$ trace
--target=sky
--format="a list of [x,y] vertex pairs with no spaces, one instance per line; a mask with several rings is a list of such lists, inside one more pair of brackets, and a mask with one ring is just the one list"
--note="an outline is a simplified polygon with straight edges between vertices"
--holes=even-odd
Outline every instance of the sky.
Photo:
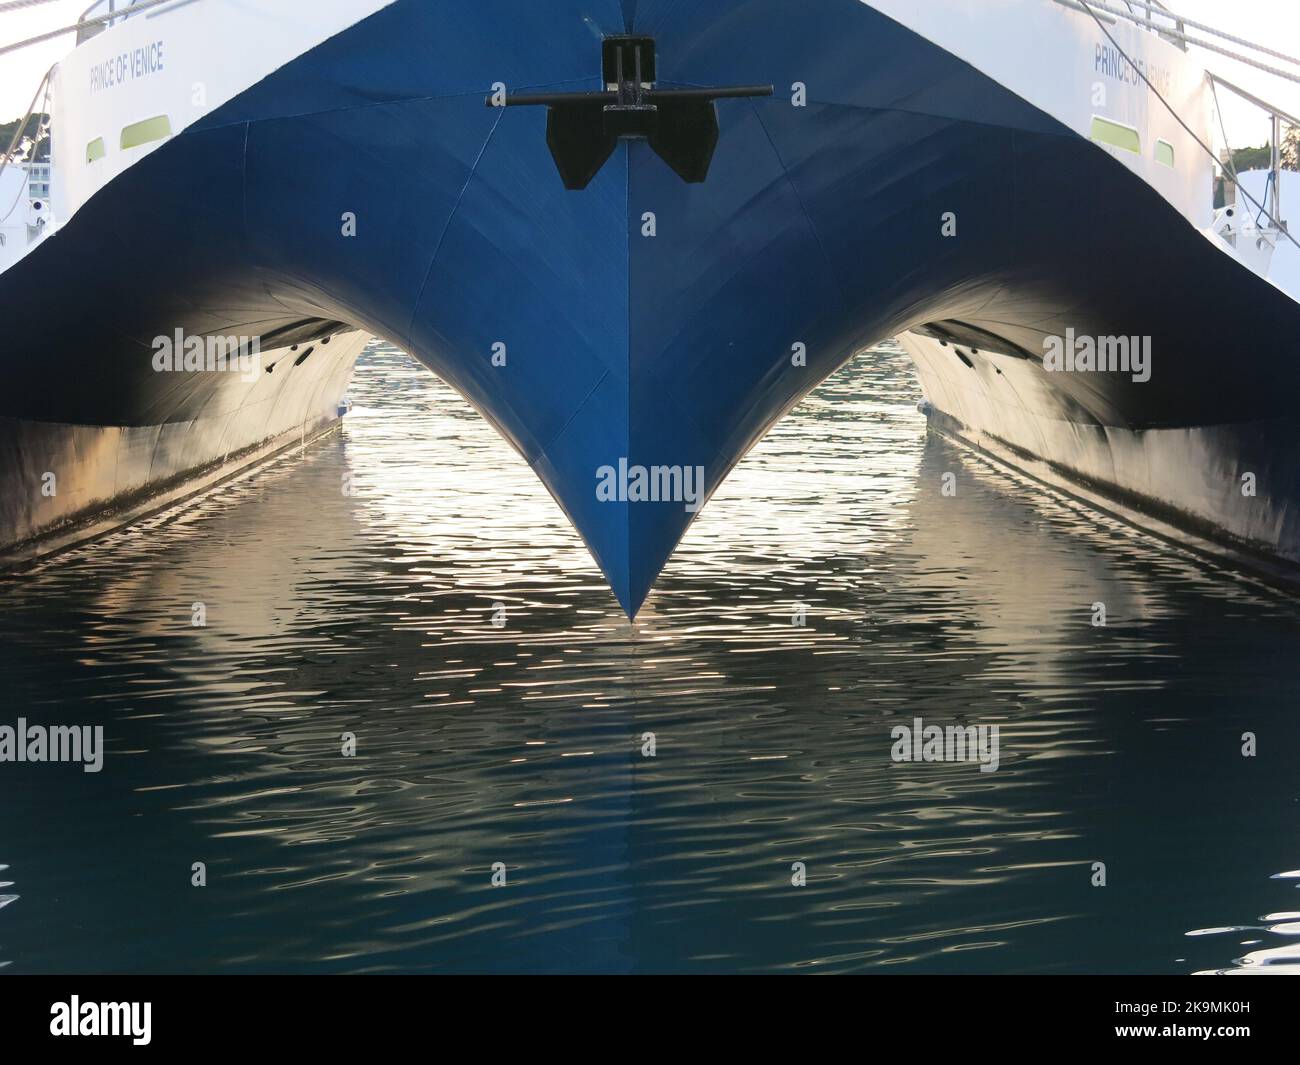
[[[1300,58],[1300,0],[1165,0],[1167,5],[1185,16]],[[19,117],[26,109],[43,73],[75,44],[72,34],[54,41],[0,57],[0,122]],[[0,14],[0,45],[21,40],[55,28],[74,24],[92,0],[54,0],[30,9]],[[1300,117],[1300,84],[1285,82],[1213,54],[1201,52],[1200,61],[1224,77]],[[1233,147],[1262,144],[1268,139],[1267,123],[1251,107],[1220,97]],[[277,3],[308,3],[312,0],[265,0]]]
[[[1300,59],[1300,1],[1290,0],[1165,0],[1166,5],[1182,16]],[[1300,119],[1300,83],[1286,81],[1204,50],[1195,50],[1198,61],[1213,72],[1295,116]],[[1242,103],[1220,90],[1219,99],[1233,148],[1265,144],[1270,138],[1269,122],[1251,105]],[[1224,42],[1229,50],[1238,50],[1234,45]],[[1300,73],[1300,67],[1289,68]]]
[[[52,42],[0,56],[0,121],[8,121],[24,114],[45,71],[75,45],[75,34],[70,34]],[[0,45],[20,41],[47,31],[75,24],[80,15],[91,6],[92,0],[54,0],[33,8],[0,14]]]

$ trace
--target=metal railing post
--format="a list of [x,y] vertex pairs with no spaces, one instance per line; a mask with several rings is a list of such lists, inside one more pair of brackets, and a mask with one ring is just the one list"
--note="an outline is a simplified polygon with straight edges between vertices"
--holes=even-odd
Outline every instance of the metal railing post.
[[1285,229],[1285,224],[1282,219],[1280,209],[1280,190],[1282,177],[1281,117],[1274,111],[1270,116],[1272,125],[1271,210],[1272,218],[1279,229]]

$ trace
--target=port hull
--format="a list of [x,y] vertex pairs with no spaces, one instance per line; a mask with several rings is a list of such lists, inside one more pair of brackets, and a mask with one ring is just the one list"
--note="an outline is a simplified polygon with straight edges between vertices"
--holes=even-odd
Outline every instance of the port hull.
[[89,425],[0,418],[0,567],[17,567],[95,537],[215,485],[329,430],[338,422],[340,402],[367,335],[356,331],[331,335],[329,343],[270,349],[245,374],[221,370],[220,387],[209,385],[212,401],[188,419],[153,425]]

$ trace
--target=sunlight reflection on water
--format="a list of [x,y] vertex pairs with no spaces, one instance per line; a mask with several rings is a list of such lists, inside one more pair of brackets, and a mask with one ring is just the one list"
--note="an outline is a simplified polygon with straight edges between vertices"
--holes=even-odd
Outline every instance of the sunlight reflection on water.
[[[7,823],[0,848],[0,958],[19,970],[665,970],[1162,971],[1295,967],[1293,882],[1271,876],[1296,864],[1294,603],[1198,566],[1118,524],[1042,494],[926,435],[911,369],[896,350],[866,353],[804,401],[736,470],[685,537],[634,627],[621,613],[582,544],[528,467],[452,392],[394,349],[375,346],[361,363],[344,431],[221,492],[6,582],[0,637],[11,717],[106,724],[106,770],[90,776],[65,767],[4,766]],[[1000,726],[1002,768],[891,762],[890,727],[915,719]],[[1257,758],[1239,756],[1245,730],[1262,737]],[[189,887],[192,862],[206,862],[209,887]],[[1219,926],[1255,947],[1188,931]],[[938,491],[947,471],[959,475],[955,499]],[[1093,862],[1106,863],[1107,887],[1091,887]],[[806,863],[807,886],[791,886],[792,863]],[[1107,603],[1107,627],[1089,623],[1096,601]],[[493,862],[506,864],[507,886],[491,886]],[[207,627],[191,626],[193,603],[205,603]],[[343,734],[356,735],[356,757],[340,757]]]

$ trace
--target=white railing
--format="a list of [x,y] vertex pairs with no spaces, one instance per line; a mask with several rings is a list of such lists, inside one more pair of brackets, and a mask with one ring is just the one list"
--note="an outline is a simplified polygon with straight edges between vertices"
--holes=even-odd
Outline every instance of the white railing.
[[48,123],[42,125],[28,134],[28,127],[35,116],[48,114],[49,91],[52,67],[42,78],[27,110],[0,156],[0,173],[10,164],[27,162],[26,156],[29,152],[34,153],[43,137],[48,136]]
[[[1185,50],[1190,46],[1201,48],[1300,84],[1300,59],[1199,22],[1184,18],[1153,0],[1053,0],[1058,4],[1090,15],[1097,20],[1113,23],[1126,21],[1149,30]],[[1273,60],[1280,60],[1286,67],[1275,66]]]
[[130,9],[134,5],[133,0],[98,0],[82,13],[78,21],[77,38],[78,45],[102,32],[120,20],[117,16],[124,18],[129,17]]
[[[1261,215],[1267,215],[1271,228],[1285,231],[1287,226],[1281,215],[1281,189],[1283,164],[1282,153],[1283,127],[1300,128],[1300,120],[1280,108],[1212,73],[1206,73],[1216,92],[1216,108],[1217,104],[1217,89],[1221,87],[1264,112],[1269,119],[1271,127],[1270,149],[1271,155],[1266,195],[1267,203],[1258,205]],[[1227,179],[1240,188],[1232,162],[1232,148],[1225,143],[1228,158],[1223,168]],[[1226,129],[1223,136],[1226,143]]]
[[169,2],[171,0],[97,0],[80,15],[76,30],[78,46],[112,26],[147,9]]
[[110,25],[150,8],[165,4],[184,4],[191,0],[100,0],[83,14],[77,24],[48,31],[33,37],[0,46],[0,56],[76,33],[77,45],[95,36]]
[[[25,170],[28,163],[33,162],[43,137],[49,137],[48,120],[29,133],[27,129],[36,115],[48,115],[50,81],[53,71],[52,67],[42,78],[27,110],[0,158],[0,176],[11,166],[22,166]],[[26,186],[25,181],[11,203],[0,203],[0,219],[8,218],[16,207]]]
[[1119,19],[1130,21],[1164,38],[1184,50],[1188,48],[1185,40],[1187,23],[1158,0],[1114,0],[1114,6],[1106,0],[1054,0],[1063,6],[1090,13],[1105,22],[1113,24]]

